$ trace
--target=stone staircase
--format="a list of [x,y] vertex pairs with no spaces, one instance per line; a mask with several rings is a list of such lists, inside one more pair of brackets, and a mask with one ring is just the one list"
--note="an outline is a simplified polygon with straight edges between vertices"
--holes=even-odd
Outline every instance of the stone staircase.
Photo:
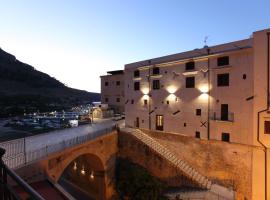
[[[200,173],[184,160],[181,159],[177,157],[168,149],[153,138],[141,131],[142,130],[131,128],[129,128],[125,127],[127,128],[122,128],[121,131],[128,133],[132,135],[150,148],[154,151],[173,165],[177,170],[181,171],[181,173],[194,182],[202,189],[206,190],[220,197],[220,199],[228,199],[226,200],[234,199],[234,194],[233,190],[228,189],[222,186],[216,184],[212,184],[212,182],[205,176]],[[184,195],[187,196],[189,195]]]

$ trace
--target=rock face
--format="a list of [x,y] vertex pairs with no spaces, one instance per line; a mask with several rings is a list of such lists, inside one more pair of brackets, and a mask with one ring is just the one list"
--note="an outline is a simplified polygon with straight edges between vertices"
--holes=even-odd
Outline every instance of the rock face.
[[63,83],[45,73],[36,70],[31,66],[17,60],[16,57],[0,49],[0,117],[11,115],[21,114],[25,112],[38,111],[47,111],[63,109],[67,108],[73,105],[80,104],[85,102],[98,101],[100,100],[100,93],[92,93],[67,87]]

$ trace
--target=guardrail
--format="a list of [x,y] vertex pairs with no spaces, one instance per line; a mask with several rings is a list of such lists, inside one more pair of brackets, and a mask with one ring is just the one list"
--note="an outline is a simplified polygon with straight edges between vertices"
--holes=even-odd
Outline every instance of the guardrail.
[[[25,148],[25,140],[21,139],[21,140],[5,142],[6,143],[0,143],[0,147],[5,148],[5,147],[10,150],[8,154],[5,156],[3,156],[3,160],[6,165],[10,168],[15,169],[40,159],[47,157],[49,154],[57,152],[83,143],[101,136],[106,134],[113,130],[115,130],[116,126],[111,126],[113,127],[109,127],[89,133],[89,134],[76,137],[66,140],[62,141],[62,142],[46,146],[42,148],[32,151],[26,151]],[[23,140],[23,145],[21,144],[22,142]],[[16,142],[18,143],[20,144],[16,144]],[[14,148],[16,149],[12,149],[12,147]]]
[[12,170],[7,167],[4,163],[2,159],[6,151],[2,148],[0,148],[0,199],[3,200],[18,200],[22,199],[20,197],[14,189],[8,184],[8,180],[12,179],[11,180],[17,183],[17,186],[23,189],[28,195],[31,199],[40,200],[46,200],[29,185]]

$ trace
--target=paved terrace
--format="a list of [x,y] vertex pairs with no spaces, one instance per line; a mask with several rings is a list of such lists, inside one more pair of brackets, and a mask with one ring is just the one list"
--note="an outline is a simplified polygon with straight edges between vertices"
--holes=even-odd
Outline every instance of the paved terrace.
[[121,125],[124,121],[113,121],[110,119],[95,119],[93,124],[82,125],[78,127],[54,131],[34,136],[27,137],[8,141],[0,143],[0,147],[6,148],[6,153],[4,156],[4,162],[11,168],[15,169],[39,159],[45,158],[48,154],[63,150],[79,144],[81,144],[87,141],[109,133],[115,126],[117,124]]

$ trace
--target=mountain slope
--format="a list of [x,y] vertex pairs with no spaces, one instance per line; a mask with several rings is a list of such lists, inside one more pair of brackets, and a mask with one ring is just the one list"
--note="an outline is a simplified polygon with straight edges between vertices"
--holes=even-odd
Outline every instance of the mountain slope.
[[45,73],[36,70],[31,66],[17,60],[16,57],[6,52],[0,48],[0,117],[40,111],[40,112],[67,109],[73,106],[88,102],[96,101],[100,101],[100,93],[92,93],[67,87],[59,81]]

